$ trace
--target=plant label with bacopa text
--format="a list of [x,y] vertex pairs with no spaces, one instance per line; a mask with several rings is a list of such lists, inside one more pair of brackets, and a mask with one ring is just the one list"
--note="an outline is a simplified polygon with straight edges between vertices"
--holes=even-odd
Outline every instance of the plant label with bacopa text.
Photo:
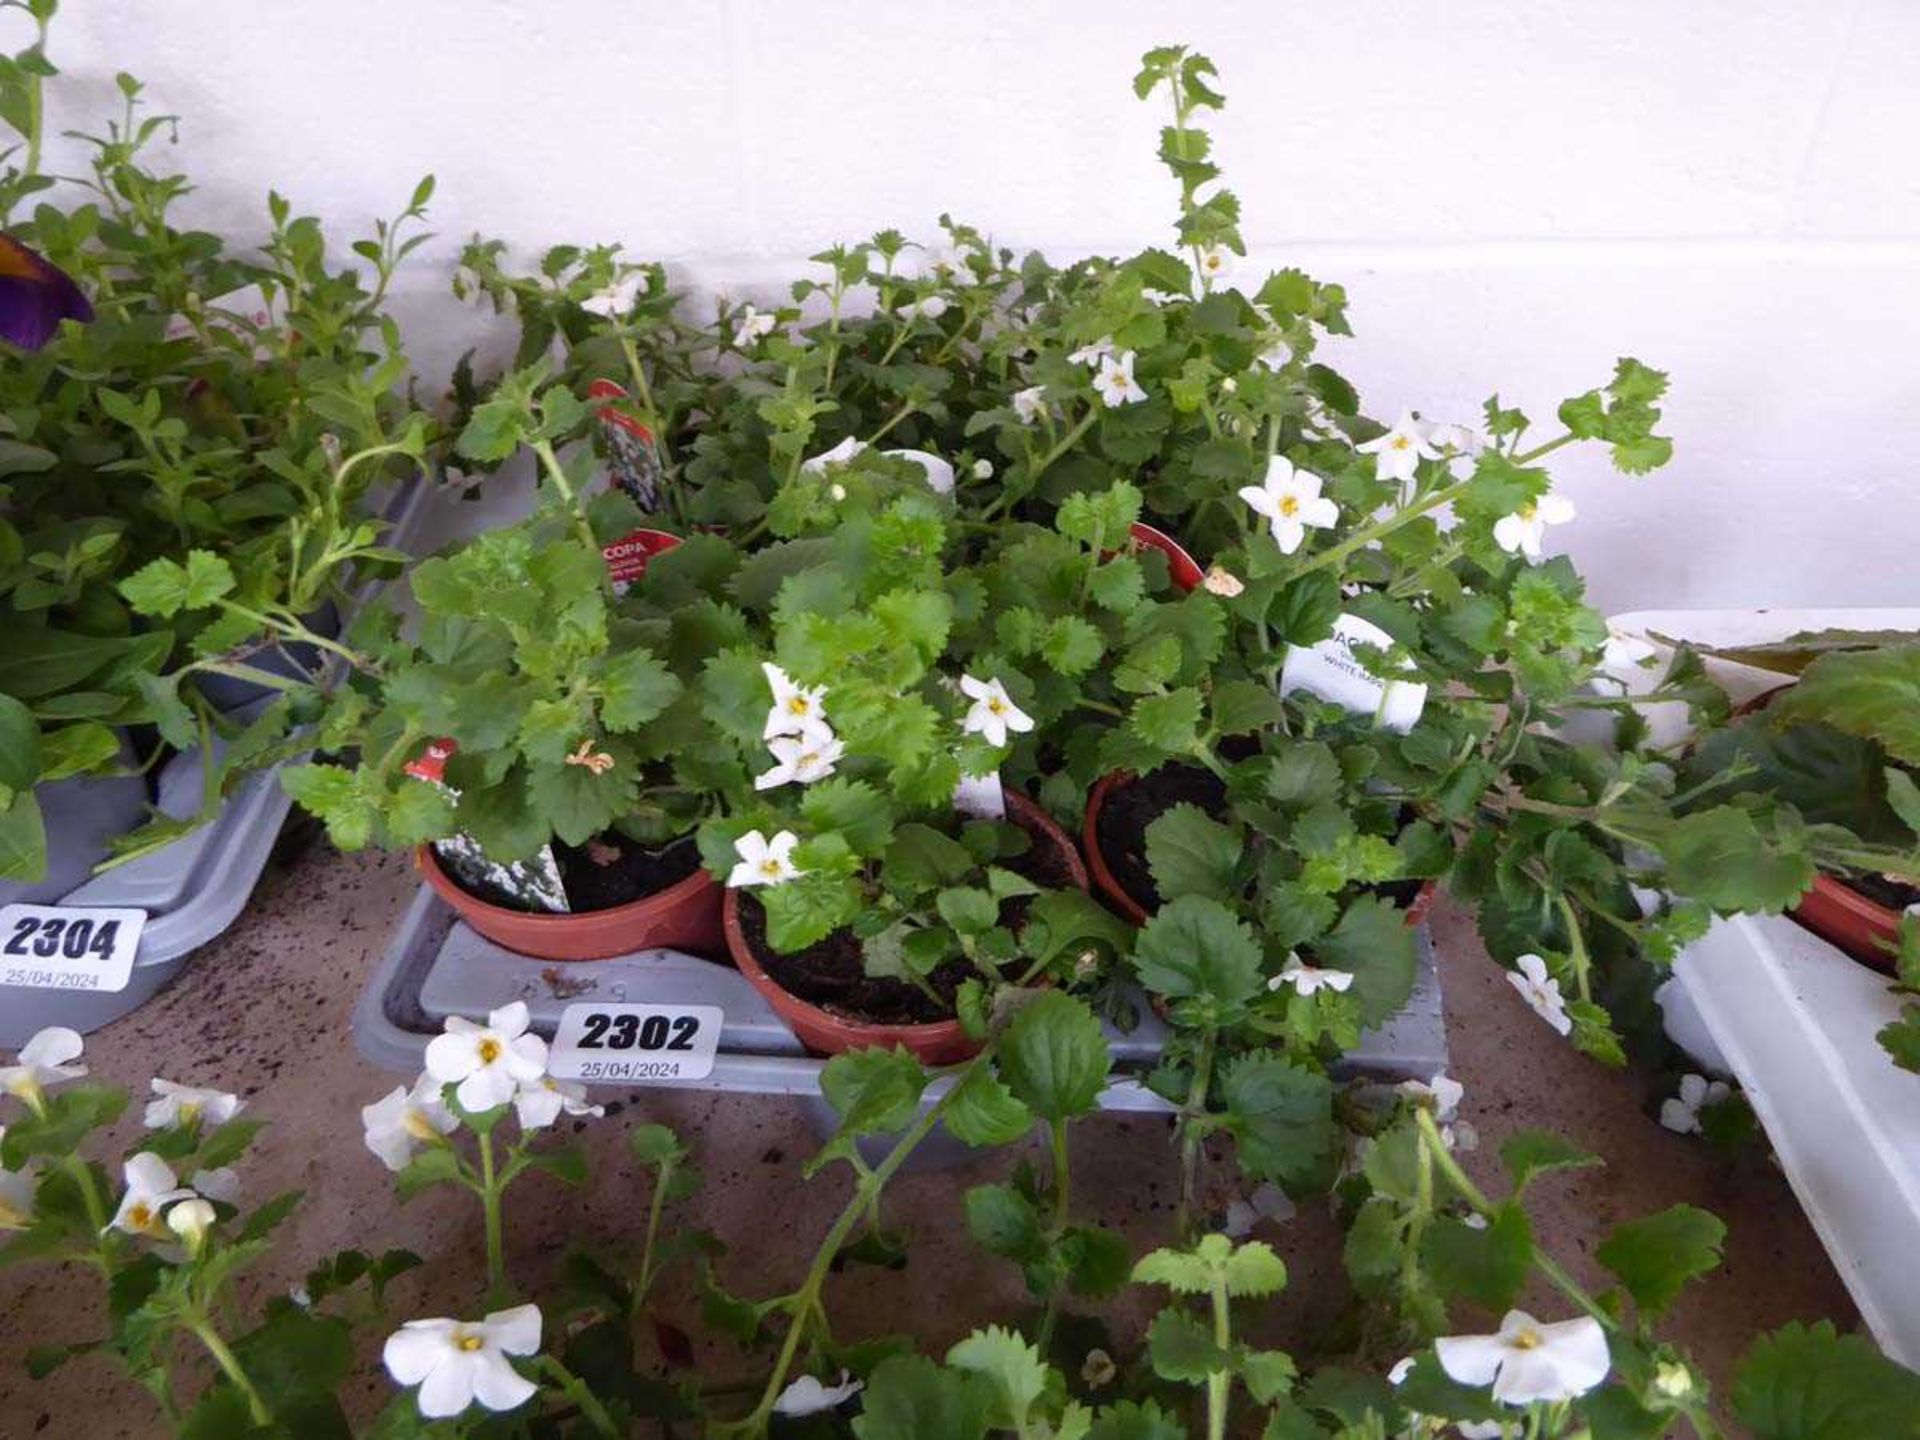
[[16,903],[0,907],[0,986],[106,992],[121,992],[128,984],[147,912],[135,908],[54,906]]
[[[1373,716],[1380,727],[1401,733],[1410,731],[1424,709],[1428,687],[1423,684],[1379,679],[1354,652],[1355,646],[1390,650],[1395,642],[1385,630],[1358,616],[1343,613],[1334,623],[1332,636],[1309,647],[1288,646],[1278,689],[1282,697],[1302,689],[1354,713]],[[1403,663],[1403,668],[1414,669],[1411,661]]]
[[582,1002],[570,1006],[562,1013],[548,1056],[548,1071],[554,1078],[607,1083],[644,1084],[655,1081],[704,1079],[713,1069],[723,1021],[723,1010],[718,1006],[605,1003]]

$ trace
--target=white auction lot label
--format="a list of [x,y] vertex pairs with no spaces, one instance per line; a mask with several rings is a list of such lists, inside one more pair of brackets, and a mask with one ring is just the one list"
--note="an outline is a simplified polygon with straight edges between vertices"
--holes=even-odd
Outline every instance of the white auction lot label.
[[549,1053],[548,1070],[556,1078],[586,1081],[643,1084],[651,1081],[701,1079],[712,1072],[723,1021],[722,1008],[708,1005],[666,1005],[582,1002],[569,1006],[561,1016]]
[[0,907],[0,986],[110,992],[126,989],[147,913],[137,908],[52,906],[15,903]]

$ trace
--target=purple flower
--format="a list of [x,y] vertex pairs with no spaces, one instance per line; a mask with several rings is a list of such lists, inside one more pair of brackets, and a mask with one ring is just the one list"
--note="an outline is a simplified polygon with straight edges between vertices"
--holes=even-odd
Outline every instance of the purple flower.
[[85,322],[93,320],[93,307],[71,278],[35,252],[4,234],[0,234],[0,337],[25,350],[38,350],[53,336],[61,320],[70,318]]

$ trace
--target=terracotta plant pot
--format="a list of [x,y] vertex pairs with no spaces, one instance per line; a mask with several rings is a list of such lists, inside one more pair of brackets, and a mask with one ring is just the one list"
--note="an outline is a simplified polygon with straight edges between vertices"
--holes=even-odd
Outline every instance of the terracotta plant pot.
[[[1115,772],[1101,778],[1091,790],[1083,825],[1082,844],[1092,876],[1101,896],[1111,907],[1136,926],[1145,924],[1151,913],[1123,887],[1104,856],[1098,833],[1098,820],[1107,798],[1115,790],[1133,781],[1130,772]],[[1437,888],[1434,881],[1427,880],[1406,910],[1406,921],[1411,927],[1422,923],[1430,910]]]
[[[810,1050],[826,1056],[866,1047],[903,1047],[928,1066],[956,1064],[973,1056],[981,1043],[966,1034],[958,1019],[916,1024],[877,1024],[834,1013],[796,997],[768,975],[755,956],[741,925],[739,891],[726,889],[723,908],[726,943],[736,966]],[[1088,877],[1069,836],[1034,804],[1018,793],[1007,793],[1007,818],[1028,831],[1039,844],[1053,846],[1066,863],[1072,883],[1083,891],[1088,888]]]
[[1894,958],[1900,913],[1851,888],[1843,879],[1824,873],[1818,873],[1811,888],[1790,909],[1791,916],[1809,930],[1866,966],[1889,975],[1895,972]]
[[1164,532],[1137,521],[1131,528],[1131,536],[1136,545],[1156,549],[1166,555],[1169,563],[1170,578],[1183,592],[1190,592],[1204,580],[1204,570],[1185,548]]
[[585,961],[606,959],[650,948],[681,950],[708,957],[718,957],[726,948],[721,918],[722,887],[702,868],[652,896],[610,908],[572,914],[529,913],[505,908],[476,897],[457,885],[443,870],[430,844],[415,849],[416,864],[427,882],[473,930],[508,949],[540,961]]
[[[1841,876],[1818,872],[1811,887],[1787,910],[1790,917],[1858,962],[1884,974],[1895,974],[1894,948],[1901,914],[1855,889]],[[1789,683],[1747,701],[1733,712],[1736,719],[1763,713],[1772,702],[1792,690]]]

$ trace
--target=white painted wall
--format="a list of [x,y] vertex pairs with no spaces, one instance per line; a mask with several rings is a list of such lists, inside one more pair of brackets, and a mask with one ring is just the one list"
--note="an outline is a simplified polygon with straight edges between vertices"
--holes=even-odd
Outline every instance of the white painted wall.
[[[421,172],[438,173],[438,231],[399,300],[423,365],[440,368],[487,324],[444,293],[458,241],[474,230],[504,236],[524,253],[559,240],[613,240],[667,261],[690,289],[776,287],[821,245],[892,224],[929,237],[943,208],[1014,244],[1058,256],[1164,241],[1174,192],[1152,155],[1161,114],[1129,92],[1136,56],[1150,44],[1185,40],[1217,59],[1231,104],[1215,126],[1218,153],[1244,203],[1253,267],[1295,262],[1349,287],[1357,337],[1331,357],[1361,384],[1372,411],[1471,416],[1491,390],[1542,415],[1629,352],[1673,372],[1674,465],[1647,480],[1615,477],[1598,457],[1562,469],[1582,519],[1562,535],[1606,607],[1891,604],[1914,599],[1920,464],[1920,85],[1920,7],[1907,0],[1361,0],[1345,5],[1061,3],[558,0],[66,0],[54,57],[103,108],[120,67],[141,75],[158,105],[184,116],[180,158],[198,180],[197,217],[254,235],[269,183],[342,227],[396,210]],[[86,122],[85,103],[71,98],[56,124]]]

